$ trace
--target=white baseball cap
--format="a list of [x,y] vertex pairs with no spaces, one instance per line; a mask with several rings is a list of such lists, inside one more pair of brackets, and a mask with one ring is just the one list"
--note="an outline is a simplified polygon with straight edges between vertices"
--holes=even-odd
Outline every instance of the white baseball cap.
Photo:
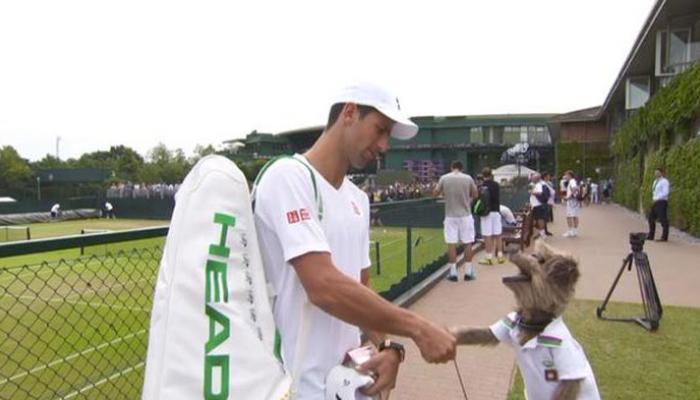
[[353,103],[373,107],[390,119],[395,122],[391,132],[391,136],[398,139],[411,139],[418,131],[418,126],[413,122],[401,111],[399,99],[384,88],[372,83],[364,82],[359,82],[344,87],[333,99],[332,104],[345,103]]
[[374,378],[360,373],[353,368],[339,365],[331,369],[326,378],[325,400],[375,400],[379,398],[366,396],[359,392],[359,389],[370,386],[374,383]]

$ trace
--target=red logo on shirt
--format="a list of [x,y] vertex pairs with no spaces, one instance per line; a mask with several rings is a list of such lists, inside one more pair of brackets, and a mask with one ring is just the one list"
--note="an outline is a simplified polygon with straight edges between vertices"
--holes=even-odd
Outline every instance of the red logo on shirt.
[[289,224],[291,224],[296,223],[300,221],[300,216],[298,211],[297,210],[294,210],[287,212],[287,219]]
[[311,216],[307,208],[300,208],[302,209],[288,211],[286,214],[288,222],[288,224],[293,224],[301,221],[310,220]]

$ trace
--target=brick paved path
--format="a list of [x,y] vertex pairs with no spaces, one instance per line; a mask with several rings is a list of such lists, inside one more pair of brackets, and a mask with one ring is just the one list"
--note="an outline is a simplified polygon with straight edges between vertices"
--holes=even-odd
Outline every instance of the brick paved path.
[[[629,250],[628,232],[647,230],[644,219],[615,205],[598,205],[584,208],[581,213],[580,238],[569,239],[560,237],[565,228],[564,209],[558,206],[555,210],[555,223],[549,228],[556,235],[547,240],[552,244],[571,252],[580,260],[581,278],[577,287],[577,297],[589,299],[603,299]],[[515,266],[507,264],[491,267],[478,266],[478,279],[473,282],[441,282],[409,308],[436,321],[449,326],[459,324],[474,326],[485,326],[499,319],[512,309],[514,302],[512,295],[501,283],[501,277],[515,272]],[[700,307],[700,292],[696,289],[700,281],[700,241],[689,239],[673,229],[669,243],[650,242],[644,247],[649,256],[662,304]],[[460,347],[457,361],[466,384],[469,400],[501,400],[506,399],[512,377],[514,362],[513,352],[504,346],[492,348]],[[407,361],[401,368],[396,388],[390,397],[394,400],[443,399],[463,399],[453,364],[429,365],[423,361],[416,347],[412,343],[408,345]],[[639,289],[634,272],[625,272],[612,300],[640,302]],[[478,254],[475,260],[483,255]]]

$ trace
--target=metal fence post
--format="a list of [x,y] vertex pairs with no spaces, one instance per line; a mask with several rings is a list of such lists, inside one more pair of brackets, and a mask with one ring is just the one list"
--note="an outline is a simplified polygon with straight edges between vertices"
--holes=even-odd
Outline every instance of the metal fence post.
[[410,276],[412,272],[412,228],[409,224],[406,228],[406,264],[407,276]]
[[376,270],[377,275],[381,275],[381,263],[380,248],[380,244],[377,240],[374,244],[375,244],[376,263],[377,267],[377,272]]

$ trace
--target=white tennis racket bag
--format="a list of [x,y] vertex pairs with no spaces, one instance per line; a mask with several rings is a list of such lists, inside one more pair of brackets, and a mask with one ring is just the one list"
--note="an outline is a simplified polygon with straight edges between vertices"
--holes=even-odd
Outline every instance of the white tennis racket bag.
[[176,202],[158,274],[151,318],[143,395],[144,400],[185,400],[201,399],[270,400],[285,399],[291,396],[292,379],[276,355],[275,329],[253,217],[247,181],[235,164],[222,156],[207,156],[198,162],[185,179],[176,196]]

